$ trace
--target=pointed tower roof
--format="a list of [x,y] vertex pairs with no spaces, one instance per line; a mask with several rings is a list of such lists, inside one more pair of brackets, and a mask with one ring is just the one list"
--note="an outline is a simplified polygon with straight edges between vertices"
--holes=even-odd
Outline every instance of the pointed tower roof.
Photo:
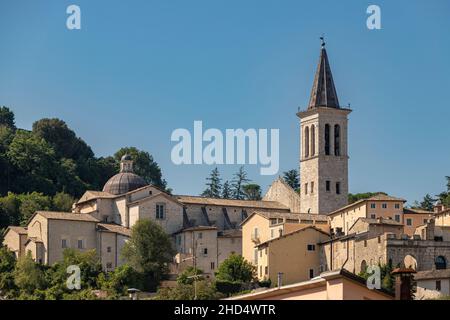
[[319,62],[317,68],[314,80],[309,103],[308,109],[319,107],[324,107],[339,108],[339,103],[330,67],[323,37],[321,37],[322,42]]

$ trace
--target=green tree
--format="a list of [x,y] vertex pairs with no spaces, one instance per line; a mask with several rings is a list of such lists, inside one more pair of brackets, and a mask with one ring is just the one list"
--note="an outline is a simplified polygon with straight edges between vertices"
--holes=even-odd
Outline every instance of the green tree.
[[30,193],[17,195],[20,203],[19,207],[20,215],[20,221],[21,225],[25,226],[29,219],[36,211],[43,210],[50,210],[52,206],[52,202],[50,197],[38,192],[34,192]]
[[300,187],[299,174],[298,170],[294,169],[292,169],[283,173],[283,178],[286,183],[294,190],[298,191],[299,187]]
[[211,282],[204,280],[200,280],[202,281],[197,281],[196,288],[194,288],[194,284],[190,284],[178,283],[176,287],[170,288],[160,288],[154,300],[194,300],[196,291],[197,295],[197,300],[216,300],[224,297],[223,294],[219,293]]
[[53,205],[52,206],[53,210],[58,211],[66,212],[70,212],[72,208],[73,203],[76,201],[71,195],[63,192],[59,192],[53,197],[52,201]]
[[216,279],[232,281],[239,281],[245,283],[250,282],[254,280],[256,276],[256,270],[254,266],[243,258],[241,255],[232,254],[221,263],[216,273]]
[[143,273],[147,278],[146,288],[154,288],[168,271],[168,263],[172,262],[173,255],[175,254],[170,237],[167,234],[158,224],[150,220],[142,219],[137,222],[132,228],[130,240],[124,246],[122,250],[122,256],[129,265],[138,272]]
[[10,128],[15,129],[15,118],[14,113],[7,107],[3,106],[1,107],[0,108],[0,125],[4,125]]
[[247,200],[261,200],[261,187],[257,184],[247,184],[245,185],[244,185],[242,189],[243,189],[244,197]]
[[16,289],[14,281],[13,272],[15,268],[16,263],[16,259],[14,253],[9,250],[5,247],[0,247],[0,296],[8,294],[12,290]]
[[221,196],[221,190],[222,188],[220,174],[217,167],[215,168],[214,168],[210,174],[210,176],[206,178],[207,182],[206,184],[207,188],[208,189],[205,189],[201,195],[205,197],[218,198],[222,197]]
[[182,284],[193,284],[194,282],[194,276],[197,276],[197,280],[203,280],[203,276],[202,278],[203,271],[199,269],[190,266],[187,268],[181,273],[179,275],[177,278],[177,283]]
[[232,196],[232,192],[230,184],[228,180],[223,184],[222,193],[222,198],[225,199],[230,199]]
[[144,280],[143,275],[135,270],[130,266],[127,263],[118,267],[112,272],[105,273],[101,273],[98,278],[98,283],[100,288],[107,291],[111,296],[116,298],[121,296],[127,293],[127,289],[132,288],[137,288],[141,290],[145,289],[142,284]]
[[113,155],[117,162],[117,168],[120,160],[123,155],[127,154],[131,156],[134,162],[134,172],[138,175],[142,177],[146,182],[167,191],[167,182],[162,178],[162,174],[159,165],[155,162],[153,158],[148,152],[142,151],[134,147],[123,147]]
[[31,294],[37,290],[45,288],[46,283],[44,273],[40,268],[33,260],[30,251],[28,254],[20,258],[17,263],[13,272],[15,285],[22,291],[27,294]]
[[245,171],[243,166],[241,166],[236,174],[234,174],[232,182],[232,187],[233,199],[241,200],[244,199],[245,193],[244,195],[243,186],[247,183],[251,181],[251,180],[247,178],[247,174]]
[[427,194],[424,198],[422,202],[420,204],[420,208],[424,210],[433,211],[434,204],[436,200],[431,197],[431,195]]

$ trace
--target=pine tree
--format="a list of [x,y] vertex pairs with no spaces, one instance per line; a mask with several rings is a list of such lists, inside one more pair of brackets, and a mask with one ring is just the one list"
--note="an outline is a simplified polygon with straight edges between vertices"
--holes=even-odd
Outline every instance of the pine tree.
[[222,198],[225,199],[230,199],[232,196],[232,192],[230,184],[228,180],[223,184],[222,193]]
[[251,180],[247,178],[247,174],[245,171],[243,166],[241,166],[239,170],[235,175],[234,173],[234,177],[232,181],[232,189],[233,199],[241,200],[244,199],[244,194],[243,187],[246,183],[251,181]]
[[245,197],[246,200],[261,200],[261,187],[257,184],[248,184],[243,186],[243,190]]
[[425,210],[432,211],[434,206],[434,204],[436,200],[432,198],[428,193],[424,198],[422,202],[420,203],[420,207]]
[[286,183],[294,190],[297,190],[300,186],[299,178],[299,174],[297,170],[296,169],[292,169],[283,173],[283,178]]
[[220,198],[221,196],[221,192],[222,188],[220,174],[217,167],[213,169],[209,177],[207,179],[206,177],[207,183],[206,182],[207,189],[203,191],[202,196],[214,198]]

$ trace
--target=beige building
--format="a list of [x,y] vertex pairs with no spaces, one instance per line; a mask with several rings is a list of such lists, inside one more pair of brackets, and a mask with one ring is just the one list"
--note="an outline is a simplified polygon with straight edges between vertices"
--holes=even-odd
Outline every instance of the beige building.
[[308,280],[314,278],[325,270],[320,264],[320,252],[319,243],[329,239],[329,234],[313,226],[308,226],[272,239],[264,242],[256,246],[257,252],[257,273],[259,280],[270,280],[272,285],[277,284],[279,274],[281,274],[283,284],[290,284]]
[[419,300],[430,299],[436,299],[441,297],[450,295],[450,269],[443,270],[438,270],[420,271],[413,275],[416,282],[416,288],[415,299]]
[[393,295],[384,290],[368,289],[365,280],[345,270],[338,270],[334,271],[321,273],[319,277],[306,281],[274,288],[238,296],[226,299],[227,300],[395,300]]

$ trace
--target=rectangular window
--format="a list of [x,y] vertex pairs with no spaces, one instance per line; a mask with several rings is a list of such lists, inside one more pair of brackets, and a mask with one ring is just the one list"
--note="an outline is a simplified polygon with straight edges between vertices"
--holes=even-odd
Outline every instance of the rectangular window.
[[367,240],[364,240],[364,247],[367,247]]
[[408,226],[412,226],[412,219],[410,218],[408,218],[406,222],[406,223]]
[[67,240],[66,239],[62,239],[62,240],[61,244],[62,248],[67,248],[68,247],[67,244]]
[[198,232],[198,239],[202,239],[203,234],[202,233],[201,231],[199,234]]
[[305,189],[305,194],[308,194],[308,183],[305,183],[304,187]]
[[203,250],[203,255],[206,256],[208,255],[208,250],[209,249],[205,248]]
[[210,270],[214,270],[215,268],[215,262],[211,262],[210,268],[212,269]]
[[441,282],[442,281],[438,280],[436,282],[436,289],[437,291],[441,291]]
[[107,252],[110,253],[111,253],[111,248],[109,245],[107,248]]
[[327,180],[326,183],[326,191],[328,191],[329,193],[330,189],[330,185],[331,185],[330,181]]
[[310,193],[313,194],[314,192],[314,182],[311,182],[311,189]]
[[78,249],[83,249],[83,240],[79,239],[77,242]]
[[260,277],[262,277],[262,267],[261,265],[259,269],[260,269],[259,272],[260,270],[259,274],[260,272]]
[[265,266],[265,275],[268,275],[268,266]]
[[336,182],[336,194],[340,194],[341,193],[340,186],[340,182]]
[[400,222],[400,215],[395,215],[395,220],[396,222]]
[[257,264],[258,262],[258,249],[254,249],[254,264]]
[[376,214],[371,214],[371,218],[374,219],[376,219]]
[[395,209],[399,209],[400,208],[400,204],[396,203],[395,205]]
[[308,244],[307,246],[307,250],[310,251],[315,251],[315,245],[313,244]]
[[309,269],[309,275],[310,279],[314,278],[314,270],[313,269]]
[[376,208],[376,204],[375,203],[371,203],[370,205],[371,209],[375,209]]
[[271,238],[274,238],[274,229],[271,229]]
[[382,203],[382,208],[385,209],[387,208],[387,203]]
[[164,210],[165,208],[164,204],[156,204],[156,219],[160,219],[160,220],[164,219],[165,214]]

